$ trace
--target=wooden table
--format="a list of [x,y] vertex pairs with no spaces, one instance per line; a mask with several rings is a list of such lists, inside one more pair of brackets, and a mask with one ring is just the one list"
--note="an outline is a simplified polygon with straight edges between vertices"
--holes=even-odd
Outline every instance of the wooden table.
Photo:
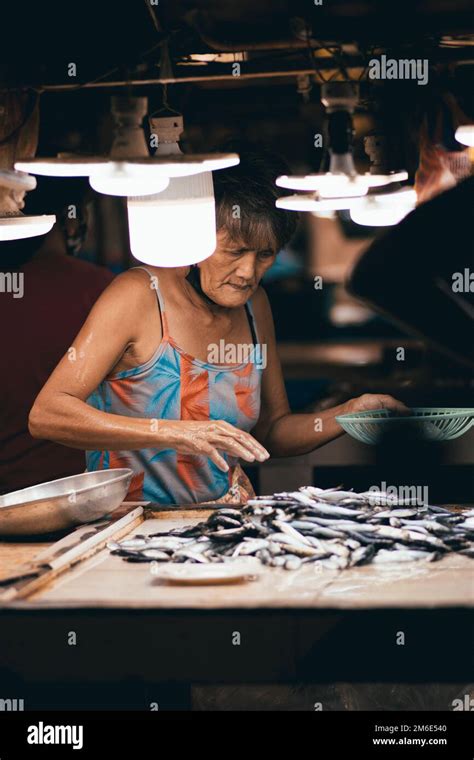
[[[416,563],[390,567],[368,566],[341,571],[317,570],[309,565],[297,571],[261,567],[259,580],[234,585],[182,587],[161,582],[151,573],[149,564],[133,564],[102,550],[26,599],[12,602],[0,609],[0,640],[1,662],[10,672],[23,673],[27,681],[76,680],[85,677],[96,683],[113,680],[120,673],[158,683],[168,682],[289,683],[351,681],[462,682],[472,680],[469,652],[473,637],[474,561],[456,554],[434,563]],[[208,510],[150,513],[147,520],[130,533],[154,533],[207,518]],[[36,553],[39,545],[0,544],[0,572],[13,569],[15,560]],[[71,631],[78,635],[78,648],[66,644]],[[401,631],[406,638],[406,646],[397,646],[395,642]],[[232,642],[237,631],[243,643],[235,647]]]
[[[320,569],[309,564],[296,571],[258,566],[260,575],[256,581],[230,585],[185,587],[160,581],[151,573],[151,565],[129,563],[105,549],[29,597],[10,606],[33,609],[56,608],[101,608],[218,609],[238,608],[365,609],[396,607],[411,608],[474,607],[474,562],[465,556],[452,554],[434,563],[417,562],[390,566],[370,565],[341,571]],[[205,519],[211,512],[184,510],[178,514],[171,512],[154,513],[128,535],[166,531]],[[5,569],[14,570],[14,559],[38,552],[38,545],[4,544],[0,546],[0,574]]]

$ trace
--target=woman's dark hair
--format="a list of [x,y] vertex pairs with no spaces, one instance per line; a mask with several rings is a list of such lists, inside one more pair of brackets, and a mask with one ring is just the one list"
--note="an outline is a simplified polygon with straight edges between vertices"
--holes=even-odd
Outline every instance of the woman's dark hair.
[[236,151],[240,156],[240,164],[234,167],[214,172],[213,176],[216,207],[217,230],[225,228],[231,239],[243,241],[250,247],[266,248],[273,247],[278,251],[290,240],[296,230],[298,218],[297,214],[276,208],[275,200],[288,192],[276,186],[275,181],[279,175],[288,173],[288,166],[281,157],[267,150],[241,143],[230,143],[225,145],[225,150]]

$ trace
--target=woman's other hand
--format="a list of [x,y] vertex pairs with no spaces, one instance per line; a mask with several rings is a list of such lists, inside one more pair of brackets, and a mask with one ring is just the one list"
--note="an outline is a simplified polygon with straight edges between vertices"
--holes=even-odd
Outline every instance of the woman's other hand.
[[375,394],[364,394],[356,398],[349,400],[345,405],[346,409],[346,413],[351,413],[362,412],[381,409],[387,409],[402,414],[407,414],[410,410],[405,404],[389,395]]

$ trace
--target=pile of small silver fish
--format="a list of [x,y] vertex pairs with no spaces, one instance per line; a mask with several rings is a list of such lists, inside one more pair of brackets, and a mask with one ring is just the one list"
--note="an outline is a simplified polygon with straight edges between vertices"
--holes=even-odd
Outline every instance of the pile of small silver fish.
[[108,549],[130,562],[169,562],[192,563],[229,562],[239,557],[254,556],[265,565],[294,570],[309,562],[321,567],[339,570],[365,564],[405,563],[419,560],[434,561],[449,553],[455,552],[474,558],[474,510],[455,513],[442,507],[414,504],[408,499],[402,500],[382,492],[369,491],[364,493],[307,486],[293,492],[282,492],[249,500],[243,508],[217,508],[206,520],[196,524],[146,536],[138,535],[120,542],[109,542]]

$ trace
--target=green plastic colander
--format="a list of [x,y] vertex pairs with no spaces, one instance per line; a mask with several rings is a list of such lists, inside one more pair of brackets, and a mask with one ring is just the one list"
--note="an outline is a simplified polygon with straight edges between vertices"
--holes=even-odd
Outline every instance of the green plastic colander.
[[336,416],[336,420],[346,432],[354,438],[368,444],[377,444],[381,438],[388,434],[395,433],[420,440],[441,441],[452,440],[462,435],[469,430],[474,423],[474,408],[439,408],[417,407],[410,409],[410,414],[400,415],[390,410],[384,409],[373,410]]

